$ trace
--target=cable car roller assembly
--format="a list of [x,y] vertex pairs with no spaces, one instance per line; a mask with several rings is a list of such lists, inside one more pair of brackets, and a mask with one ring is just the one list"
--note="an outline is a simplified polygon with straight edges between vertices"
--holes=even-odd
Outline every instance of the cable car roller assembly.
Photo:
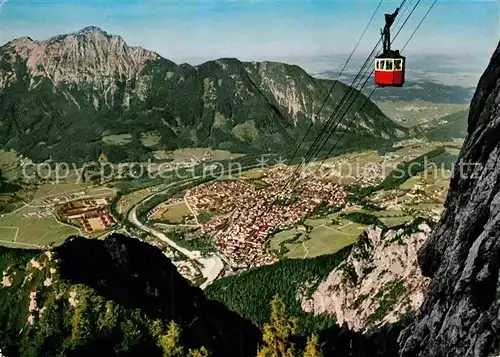
[[404,83],[404,78],[405,72],[404,68],[405,64],[405,57],[401,56],[399,50],[391,50],[390,29],[399,11],[398,7],[393,14],[385,14],[385,26],[383,30],[381,30],[381,34],[383,45],[383,53],[375,58],[375,83],[377,87],[381,88],[389,86],[398,87],[402,87]]

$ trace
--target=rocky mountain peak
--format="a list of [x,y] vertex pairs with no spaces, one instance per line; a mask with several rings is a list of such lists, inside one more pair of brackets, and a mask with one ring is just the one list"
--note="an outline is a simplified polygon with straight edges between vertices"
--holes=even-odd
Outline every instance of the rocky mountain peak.
[[35,41],[30,37],[26,36],[12,40],[5,46],[14,46],[27,45]]
[[97,33],[109,36],[106,31],[102,30],[100,27],[94,26],[87,26],[76,33],[83,35],[88,34],[93,34]]
[[111,84],[114,79],[131,79],[136,77],[144,67],[147,61],[161,58],[158,54],[139,47],[128,46],[121,36],[111,35],[98,27],[90,26],[84,28],[77,32],[55,36],[45,41],[34,41],[29,38],[22,38],[12,41],[1,49],[11,54],[11,61],[21,60],[21,65],[25,65],[32,77],[48,77],[55,83],[91,83],[94,87],[101,88]]
[[102,42],[111,42],[120,43],[121,46],[126,46],[126,44],[122,37],[117,35],[112,35],[108,33],[100,28],[95,26],[88,26],[78,31],[66,34],[57,35],[50,38],[45,42],[51,43],[55,43],[67,41],[73,41],[84,42],[89,41],[97,43]]

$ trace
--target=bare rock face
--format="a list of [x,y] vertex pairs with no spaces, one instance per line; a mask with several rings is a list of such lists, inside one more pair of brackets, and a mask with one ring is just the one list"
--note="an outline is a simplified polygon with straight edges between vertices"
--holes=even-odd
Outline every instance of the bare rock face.
[[417,260],[417,252],[426,239],[432,228],[424,222],[415,222],[403,228],[395,230],[383,230],[377,226],[369,228],[356,244],[346,262],[331,272],[325,281],[321,282],[310,298],[306,298],[303,291],[302,296],[302,306],[305,311],[317,314],[327,314],[335,316],[339,324],[346,323],[349,328],[355,331],[365,331],[384,325],[398,322],[402,316],[417,310],[423,301],[424,293],[428,283],[428,279],[422,277]]
[[500,45],[496,50],[487,69],[480,80],[471,105],[468,122],[468,136],[463,146],[450,183],[450,189],[446,203],[446,209],[437,228],[419,252],[419,261],[424,275],[432,278],[424,303],[414,322],[400,334],[400,357],[460,356],[464,357],[497,356],[500,337],[500,201]]
[[[45,41],[35,41],[26,37],[14,40],[4,46],[3,50],[12,53],[11,60],[15,60],[17,56],[22,60],[26,60],[26,67],[32,76],[49,77],[55,84],[62,83],[99,83],[108,84],[115,78],[129,79],[135,77],[142,69],[147,61],[161,58],[158,54],[140,48],[128,46],[120,36],[110,35],[96,27],[87,27],[75,33],[57,36]],[[6,78],[0,79],[0,87],[7,82]]]

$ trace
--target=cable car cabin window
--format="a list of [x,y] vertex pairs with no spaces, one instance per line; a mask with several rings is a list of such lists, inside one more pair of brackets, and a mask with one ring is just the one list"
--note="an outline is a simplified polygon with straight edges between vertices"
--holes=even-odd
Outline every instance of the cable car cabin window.
[[396,60],[394,60],[394,70],[397,71],[401,71],[402,69],[402,60],[400,59]]
[[392,71],[393,67],[393,61],[391,60],[386,60],[386,65],[385,69],[391,71]]
[[385,61],[384,60],[380,60],[380,68],[382,71],[385,67]]
[[376,69],[379,70],[380,68],[380,61],[378,59],[375,61]]

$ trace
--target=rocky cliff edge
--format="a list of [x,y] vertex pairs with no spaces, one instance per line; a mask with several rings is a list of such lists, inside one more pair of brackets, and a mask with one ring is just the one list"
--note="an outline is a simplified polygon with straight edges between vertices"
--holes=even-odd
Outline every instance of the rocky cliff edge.
[[500,69],[500,45],[493,55],[489,65],[480,80],[472,101],[468,121],[468,133],[451,178],[450,189],[445,205],[446,209],[435,231],[419,252],[419,262],[424,275],[432,278],[424,303],[414,322],[400,334],[400,357],[458,356],[465,357],[494,356],[498,355],[500,324],[500,282],[499,278],[500,260]]

